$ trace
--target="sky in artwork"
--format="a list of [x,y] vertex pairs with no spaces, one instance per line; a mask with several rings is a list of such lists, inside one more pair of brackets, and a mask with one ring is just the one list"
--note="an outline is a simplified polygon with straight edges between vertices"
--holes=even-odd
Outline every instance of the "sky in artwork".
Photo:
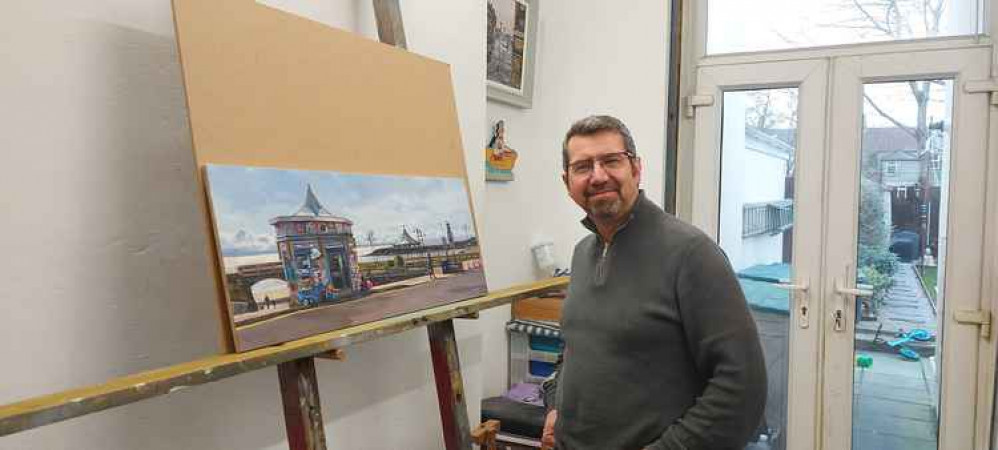
[[244,255],[276,252],[274,228],[268,222],[274,217],[293,214],[304,204],[307,186],[311,186],[323,206],[334,215],[354,222],[353,231],[358,244],[367,245],[369,233],[373,232],[376,244],[396,243],[401,236],[403,224],[411,233],[421,230],[427,243],[439,243],[446,234],[445,223],[450,223],[456,240],[476,236],[464,179],[457,178],[346,174],[337,172],[276,169],[233,166],[208,165],[206,174],[219,241],[224,256]]

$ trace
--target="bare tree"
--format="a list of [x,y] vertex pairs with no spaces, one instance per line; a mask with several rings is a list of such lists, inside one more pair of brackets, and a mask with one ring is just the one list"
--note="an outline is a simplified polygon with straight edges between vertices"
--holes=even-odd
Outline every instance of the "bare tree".
[[[746,127],[753,127],[795,148],[798,111],[798,90],[794,88],[785,88],[783,89],[764,89],[746,92],[747,96],[747,103],[745,121]],[[792,177],[794,170],[795,155],[791,152],[786,171],[786,177]]]
[[[842,0],[839,6],[846,14],[845,19],[825,26],[843,29],[852,29],[864,36],[893,40],[933,37],[940,35],[940,26],[947,0]],[[905,124],[898,120],[894,114],[882,107],[868,95],[864,93],[865,102],[881,117],[908,134],[914,139],[920,156],[928,150],[929,127],[928,112],[932,85],[939,81],[908,81],[908,86],[916,107],[916,118],[914,126]]]
[[857,30],[861,35],[896,40],[938,36],[946,0],[840,0],[839,9],[846,13],[846,17],[826,26],[836,28]]
[[778,128],[794,129],[797,125],[797,89],[764,89],[748,92],[749,103],[746,113],[746,125],[762,130]]
[[[853,13],[844,23],[836,24],[842,28],[850,28],[891,40],[934,37],[940,35],[940,26],[946,6],[946,0],[843,0],[843,6]],[[913,126],[902,123],[896,116],[873,100],[868,94],[864,93],[865,101],[876,114],[911,136],[916,144],[916,150],[920,164],[921,205],[931,205],[932,187],[931,160],[935,157],[936,147],[929,145],[930,127],[928,112],[933,84],[941,83],[938,81],[923,80],[906,82],[916,107],[916,118]],[[920,253],[924,255],[929,242],[930,228],[929,218],[923,215],[919,240]]]

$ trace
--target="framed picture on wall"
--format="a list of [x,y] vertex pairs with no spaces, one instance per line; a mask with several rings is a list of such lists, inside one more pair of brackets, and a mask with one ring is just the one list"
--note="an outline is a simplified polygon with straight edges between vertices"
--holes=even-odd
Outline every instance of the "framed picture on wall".
[[487,0],[487,68],[486,73],[488,98],[524,108],[530,108],[532,104],[535,59],[538,0]]

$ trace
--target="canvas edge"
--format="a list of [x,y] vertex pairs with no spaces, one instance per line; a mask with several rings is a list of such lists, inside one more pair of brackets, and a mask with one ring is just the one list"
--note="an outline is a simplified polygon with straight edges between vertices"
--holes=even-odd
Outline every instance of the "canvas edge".
[[223,282],[224,276],[220,276],[215,249],[217,245],[214,233],[209,196],[203,171],[206,164],[202,161],[198,149],[194,114],[189,93],[190,75],[184,55],[185,42],[187,35],[186,30],[181,17],[183,13],[183,3],[188,0],[171,0],[171,10],[178,61],[181,69],[181,80],[184,96],[190,140],[190,150],[193,157],[195,179],[201,200],[199,206],[203,223],[203,230],[207,231],[208,247],[204,250],[208,260],[208,271],[206,275],[214,280],[216,306],[218,318],[222,323],[218,330],[218,346],[222,353],[235,353],[237,347],[234,330],[230,329],[231,319],[227,304],[225,288]]
[[218,297],[220,318],[223,322],[223,329],[228,330],[228,340],[231,344],[230,353],[246,351],[246,348],[240,348],[242,344],[236,329],[231,299],[229,297],[229,288],[225,268],[224,256],[221,247],[221,238],[219,233],[217,216],[215,212],[215,207],[212,195],[209,171],[211,167],[220,165],[210,164],[203,164],[198,172],[203,176],[201,184],[204,190],[206,211],[208,222],[210,241],[210,246],[214,263],[215,276],[220,290]]

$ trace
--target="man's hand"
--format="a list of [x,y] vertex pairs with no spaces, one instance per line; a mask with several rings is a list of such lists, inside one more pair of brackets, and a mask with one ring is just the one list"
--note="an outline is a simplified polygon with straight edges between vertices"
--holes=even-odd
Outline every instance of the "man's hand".
[[553,449],[555,444],[554,433],[554,428],[558,415],[557,410],[552,410],[548,412],[545,420],[541,442],[541,450],[548,450]]

